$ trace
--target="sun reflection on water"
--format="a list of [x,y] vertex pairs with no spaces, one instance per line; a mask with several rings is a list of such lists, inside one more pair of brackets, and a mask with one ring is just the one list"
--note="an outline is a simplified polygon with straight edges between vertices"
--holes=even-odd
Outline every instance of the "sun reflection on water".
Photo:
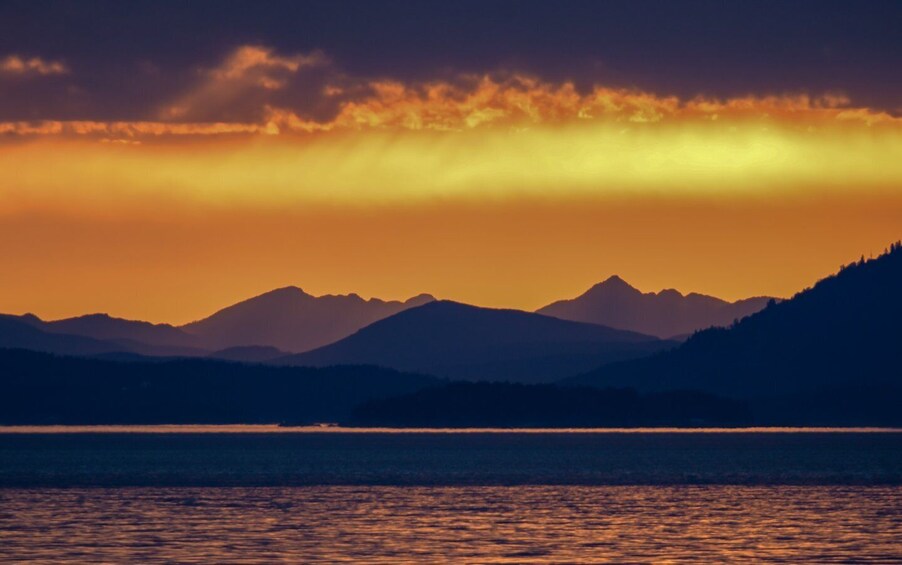
[[185,563],[338,562],[394,563],[403,562],[476,562],[485,563],[564,562],[899,562],[902,558],[902,490],[898,487],[757,487],[717,486],[595,487],[533,486],[529,487],[371,487],[0,490],[0,556],[9,561],[48,560],[55,562],[181,562]]

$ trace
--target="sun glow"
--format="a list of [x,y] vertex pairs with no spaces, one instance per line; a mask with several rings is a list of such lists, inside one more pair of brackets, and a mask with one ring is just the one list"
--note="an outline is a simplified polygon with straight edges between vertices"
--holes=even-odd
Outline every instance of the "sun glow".
[[[0,254],[17,267],[0,278],[0,310],[60,317],[94,311],[157,321],[186,322],[240,299],[293,283],[317,294],[354,292],[385,298],[404,298],[422,292],[481,305],[532,308],[578,293],[615,272],[646,291],[672,287],[735,299],[758,294],[788,296],[866,250],[877,251],[902,233],[902,121],[883,112],[854,106],[844,97],[749,97],[721,101],[678,98],[600,87],[581,94],[570,84],[555,85],[521,77],[407,85],[388,80],[355,86],[360,93],[338,104],[333,115],[314,120],[267,103],[253,121],[203,121],[206,112],[252,91],[269,95],[290,87],[294,74],[329,64],[317,53],[283,57],[260,49],[245,51],[200,75],[198,86],[161,109],[159,122],[50,121],[0,122]],[[350,96],[340,86],[324,87],[325,98]]]
[[19,205],[89,207],[140,204],[159,198],[218,205],[246,205],[407,203],[435,199],[494,199],[508,197],[623,197],[642,195],[734,197],[794,194],[811,189],[823,190],[886,191],[902,184],[902,128],[836,124],[815,128],[741,120],[680,122],[673,124],[631,124],[600,122],[519,129],[506,128],[457,132],[391,131],[340,132],[302,136],[260,137],[178,142],[161,140],[141,145],[114,145],[87,139],[54,139],[0,145],[0,205],[8,211]]

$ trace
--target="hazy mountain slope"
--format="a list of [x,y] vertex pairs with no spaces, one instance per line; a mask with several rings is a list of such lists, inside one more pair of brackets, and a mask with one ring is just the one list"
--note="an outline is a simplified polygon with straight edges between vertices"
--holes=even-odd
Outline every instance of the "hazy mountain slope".
[[889,252],[875,259],[849,266],[789,300],[774,304],[727,329],[712,329],[697,333],[679,348],[644,359],[611,365],[566,381],[571,384],[603,386],[634,386],[644,390],[688,388],[738,396],[764,396],[831,390],[846,387],[902,386],[902,249],[896,244]]
[[595,325],[572,322],[522,311],[481,308],[448,301],[438,301],[405,311],[375,323],[336,343],[282,360],[287,364],[320,366],[361,363],[425,372],[445,377],[478,380],[507,380],[519,382],[536,382],[556,379],[599,363],[644,355],[672,345],[649,336]]
[[45,331],[78,335],[105,340],[131,340],[151,345],[192,348],[199,348],[199,343],[197,338],[169,324],[153,324],[148,322],[122,319],[113,317],[106,314],[91,314],[82,316],[52,321],[44,321],[40,327]]
[[191,347],[149,344],[131,339],[103,339],[45,330],[47,323],[32,315],[20,316],[0,315],[0,347],[28,349],[34,351],[42,351],[67,355],[95,355],[113,353],[137,354],[142,356],[193,357],[207,355],[208,351]]
[[538,310],[539,313],[563,319],[599,324],[666,338],[678,336],[714,326],[726,326],[765,307],[770,298],[766,297],[755,297],[731,303],[714,297],[693,293],[684,296],[676,290],[670,289],[655,293],[641,293],[616,275],[596,285],[577,298],[555,302]]
[[181,329],[198,338],[206,347],[217,350],[238,346],[269,346],[290,352],[302,352],[337,341],[374,322],[411,307],[418,306],[435,299],[428,295],[420,295],[404,302],[373,299],[365,300],[355,294],[338,296],[330,295],[315,297],[296,287],[287,287],[269,292],[225,308],[207,318],[185,325]]
[[2,315],[0,319],[0,348],[17,348],[54,353],[76,355],[93,355],[121,351],[131,351],[128,346],[82,336],[51,333],[43,331],[34,325],[32,320],[23,320],[19,317]]
[[[149,356],[203,356],[209,353],[197,346],[198,339],[168,324],[159,324],[114,318],[104,314],[94,314],[53,321],[45,321],[31,314],[21,316],[2,315],[3,319],[19,322],[23,326],[9,327],[4,342],[8,347],[15,347],[66,354],[91,355],[101,352],[126,352]],[[34,330],[46,335],[37,339]],[[13,341],[13,333],[21,334]],[[79,341],[72,338],[84,338]]]

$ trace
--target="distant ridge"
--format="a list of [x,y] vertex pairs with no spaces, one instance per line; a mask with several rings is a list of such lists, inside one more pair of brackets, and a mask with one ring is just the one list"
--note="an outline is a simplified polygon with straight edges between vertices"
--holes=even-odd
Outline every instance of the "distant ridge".
[[[100,354],[121,353],[135,354],[143,356],[195,356],[206,355],[206,351],[186,345],[177,345],[178,330],[170,326],[156,326],[148,323],[117,319],[102,315],[93,315],[46,323],[30,313],[23,316],[0,315],[0,348],[19,348],[59,354],[91,356]],[[194,341],[185,333],[184,338],[189,344]],[[146,341],[139,341],[136,337],[143,337]]]
[[38,325],[42,330],[55,333],[73,334],[105,340],[126,340],[142,342],[149,345],[177,347],[200,347],[197,338],[169,324],[155,324],[143,321],[128,320],[114,317],[104,313],[98,313],[52,321],[43,321]]
[[17,348],[52,353],[72,355],[93,355],[127,350],[122,346],[88,337],[65,334],[57,334],[43,331],[37,327],[33,317],[20,318],[16,316],[2,315],[0,319],[0,348]]
[[573,299],[558,301],[539,309],[537,313],[568,320],[599,324],[666,338],[681,338],[698,330],[714,326],[726,326],[737,320],[763,309],[771,298],[767,297],[755,297],[731,303],[717,298],[695,293],[684,295],[673,289],[644,293],[631,286],[619,276],[615,275],[595,285],[583,294]]
[[342,364],[373,364],[408,371],[422,372],[443,377],[472,380],[503,380],[515,382],[539,382],[553,380],[611,361],[637,357],[675,345],[646,335],[590,324],[567,321],[524,311],[482,308],[450,301],[434,301],[381,320],[336,343],[305,353],[285,358],[279,362],[294,365],[324,366]]
[[204,319],[182,326],[181,330],[195,337],[209,349],[219,350],[240,346],[267,346],[290,352],[302,352],[337,341],[374,322],[399,312],[435,300],[431,295],[421,294],[405,301],[385,301],[375,298],[366,300],[355,294],[314,296],[293,285],[271,291],[227,307]]

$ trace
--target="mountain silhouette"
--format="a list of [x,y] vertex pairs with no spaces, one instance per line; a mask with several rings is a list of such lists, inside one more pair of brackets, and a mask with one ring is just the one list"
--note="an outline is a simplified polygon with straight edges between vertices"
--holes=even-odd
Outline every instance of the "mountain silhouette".
[[717,298],[695,293],[684,295],[673,289],[643,293],[615,275],[591,288],[577,298],[558,301],[539,309],[538,313],[568,320],[599,324],[638,332],[670,339],[681,339],[697,330],[718,326],[726,326],[737,320],[764,309],[770,297],[755,297],[731,303]]
[[94,355],[122,351],[131,351],[127,346],[83,336],[46,332],[36,327],[41,321],[34,316],[28,315],[23,317],[4,315],[0,315],[0,348],[19,348],[37,351],[73,355]]
[[201,345],[197,337],[189,334],[169,324],[155,324],[143,321],[122,319],[103,314],[91,314],[82,316],[52,321],[42,321],[37,327],[48,333],[76,335],[101,340],[115,345],[121,351],[136,353],[145,356],[186,357],[203,356],[208,353]]
[[365,300],[356,294],[313,296],[296,287],[287,287],[271,291],[223,309],[206,318],[180,327],[183,331],[196,337],[208,349],[219,350],[239,346],[267,346],[293,353],[307,351],[337,341],[374,322],[402,311],[435,300],[431,295],[422,294],[404,302],[375,299]]
[[643,359],[609,365],[566,381],[572,385],[629,386],[643,390],[692,389],[736,397],[774,397],[782,395],[809,395],[817,393],[839,403],[860,394],[853,391],[902,389],[902,250],[898,242],[878,258],[849,265],[786,301],[769,303],[765,309],[742,320],[729,328],[710,329],[696,333],[678,348]]
[[15,349],[0,349],[0,424],[87,424],[292,423],[335,422],[348,418],[354,408],[361,403],[409,393],[442,383],[431,377],[366,366],[321,368],[279,367],[201,359],[119,361],[58,356],[45,353]]
[[114,352],[125,352],[149,356],[206,356],[206,351],[197,347],[197,338],[185,333],[170,325],[128,320],[111,317],[105,314],[94,314],[53,321],[45,321],[31,314],[20,316],[0,315],[0,319],[6,322],[0,331],[0,347],[17,347],[60,354],[91,355]]
[[85,336],[103,340],[126,340],[135,341],[151,345],[177,347],[192,347],[199,348],[199,342],[197,338],[169,324],[153,324],[148,322],[122,319],[113,317],[106,314],[91,314],[82,316],[52,321],[45,321],[39,326],[42,330],[50,332]]
[[285,364],[319,366],[346,364],[373,364],[400,370],[422,372],[449,378],[473,380],[504,380],[518,382],[537,382],[554,380],[606,362],[641,356],[674,345],[650,336],[591,324],[573,322],[522,311],[482,308],[449,301],[436,301],[409,309],[377,322],[336,343],[278,361]]
[[[179,331],[171,326],[161,327],[148,323],[110,318],[104,314],[85,316],[47,323],[31,313],[20,317],[0,313],[0,347],[18,348],[70,355],[126,354],[143,356],[192,357],[207,355],[208,351],[185,345],[177,345]],[[156,334],[165,335],[174,330],[175,338],[170,340],[163,339],[160,344],[147,343],[131,338],[136,335],[153,339]],[[107,340],[92,336],[108,336]],[[185,335],[189,343],[194,338]],[[84,331],[87,335],[75,333]],[[63,333],[64,329],[73,333]],[[165,345],[167,341],[173,345]]]

